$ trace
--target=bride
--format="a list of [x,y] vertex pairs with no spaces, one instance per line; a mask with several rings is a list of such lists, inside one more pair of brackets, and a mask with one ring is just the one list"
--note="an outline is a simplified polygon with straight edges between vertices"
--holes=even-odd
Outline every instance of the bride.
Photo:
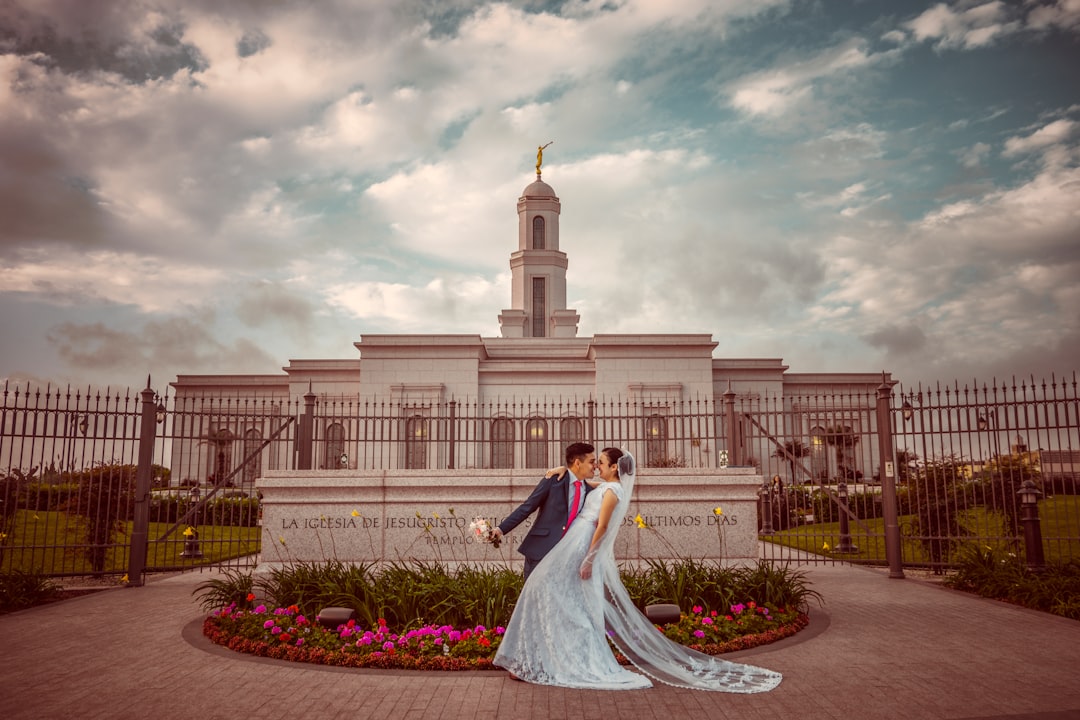
[[[540,562],[525,584],[493,662],[520,679],[541,684],[590,689],[639,689],[653,686],[650,678],[672,686],[739,693],[753,693],[771,690],[782,680],[779,673],[712,657],[668,640],[634,605],[621,582],[613,550],[615,536],[628,508],[635,476],[634,457],[615,448],[603,449],[598,465],[600,480],[587,495],[584,506],[557,546]],[[618,665],[608,640],[640,670],[641,674]]]

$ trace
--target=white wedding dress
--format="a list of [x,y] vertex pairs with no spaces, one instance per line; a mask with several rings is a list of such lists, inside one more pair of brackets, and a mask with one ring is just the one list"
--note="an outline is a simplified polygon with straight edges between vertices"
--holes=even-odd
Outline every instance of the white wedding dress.
[[[613,551],[614,539],[628,508],[635,475],[633,456],[625,455],[618,462],[621,483],[602,483],[587,494],[584,506],[561,541],[532,572],[521,593],[493,662],[528,682],[574,688],[623,690],[652,687],[651,678],[672,686],[739,693],[753,693],[771,690],[782,680],[779,673],[712,657],[668,640],[634,605],[622,584]],[[593,558],[593,576],[582,581],[579,570],[589,550],[604,494],[611,492],[619,499],[600,546]],[[617,664],[608,639],[644,674],[637,673]]]

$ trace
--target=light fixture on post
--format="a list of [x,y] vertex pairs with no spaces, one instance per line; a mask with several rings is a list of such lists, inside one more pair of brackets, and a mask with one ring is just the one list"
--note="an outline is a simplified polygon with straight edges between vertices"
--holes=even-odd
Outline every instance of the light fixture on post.
[[158,397],[155,411],[156,424],[163,424],[166,417],[166,408],[162,398]]
[[906,423],[912,419],[914,413],[914,409],[909,400],[905,400],[902,406],[901,410],[903,418]]
[[774,532],[773,522],[772,495],[773,489],[770,481],[765,478],[758,493],[761,500],[761,525],[759,533],[763,535],[772,535]]
[[1041,572],[1045,566],[1040,523],[1038,512],[1038,500],[1042,493],[1030,478],[1023,481],[1017,493],[1021,503],[1021,517],[1024,527],[1024,533],[1027,569],[1033,572]]

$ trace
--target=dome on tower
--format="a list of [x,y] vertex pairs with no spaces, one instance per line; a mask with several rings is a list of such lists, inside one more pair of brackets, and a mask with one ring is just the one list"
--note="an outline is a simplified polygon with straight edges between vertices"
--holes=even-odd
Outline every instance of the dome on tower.
[[555,198],[556,194],[551,186],[539,179],[526,187],[521,195],[524,197],[548,197]]

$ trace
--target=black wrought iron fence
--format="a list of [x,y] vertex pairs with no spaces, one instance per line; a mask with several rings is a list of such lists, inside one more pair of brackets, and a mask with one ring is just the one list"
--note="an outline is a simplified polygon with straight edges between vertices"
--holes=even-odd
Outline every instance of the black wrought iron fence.
[[1021,554],[1036,511],[1046,559],[1080,558],[1080,409],[1075,376],[1062,380],[904,388],[890,383],[837,393],[836,386],[780,395],[727,391],[718,400],[624,399],[414,402],[305,395],[165,396],[148,389],[138,393],[4,388],[0,412],[0,571],[22,570],[53,575],[119,574],[223,564],[251,565],[260,547],[258,477],[268,470],[444,469],[458,472],[476,468],[545,468],[562,464],[565,445],[578,440],[630,449],[647,468],[757,466],[763,477],[759,522],[765,557],[800,562],[858,562],[939,568],[952,566],[966,549],[988,547]]

